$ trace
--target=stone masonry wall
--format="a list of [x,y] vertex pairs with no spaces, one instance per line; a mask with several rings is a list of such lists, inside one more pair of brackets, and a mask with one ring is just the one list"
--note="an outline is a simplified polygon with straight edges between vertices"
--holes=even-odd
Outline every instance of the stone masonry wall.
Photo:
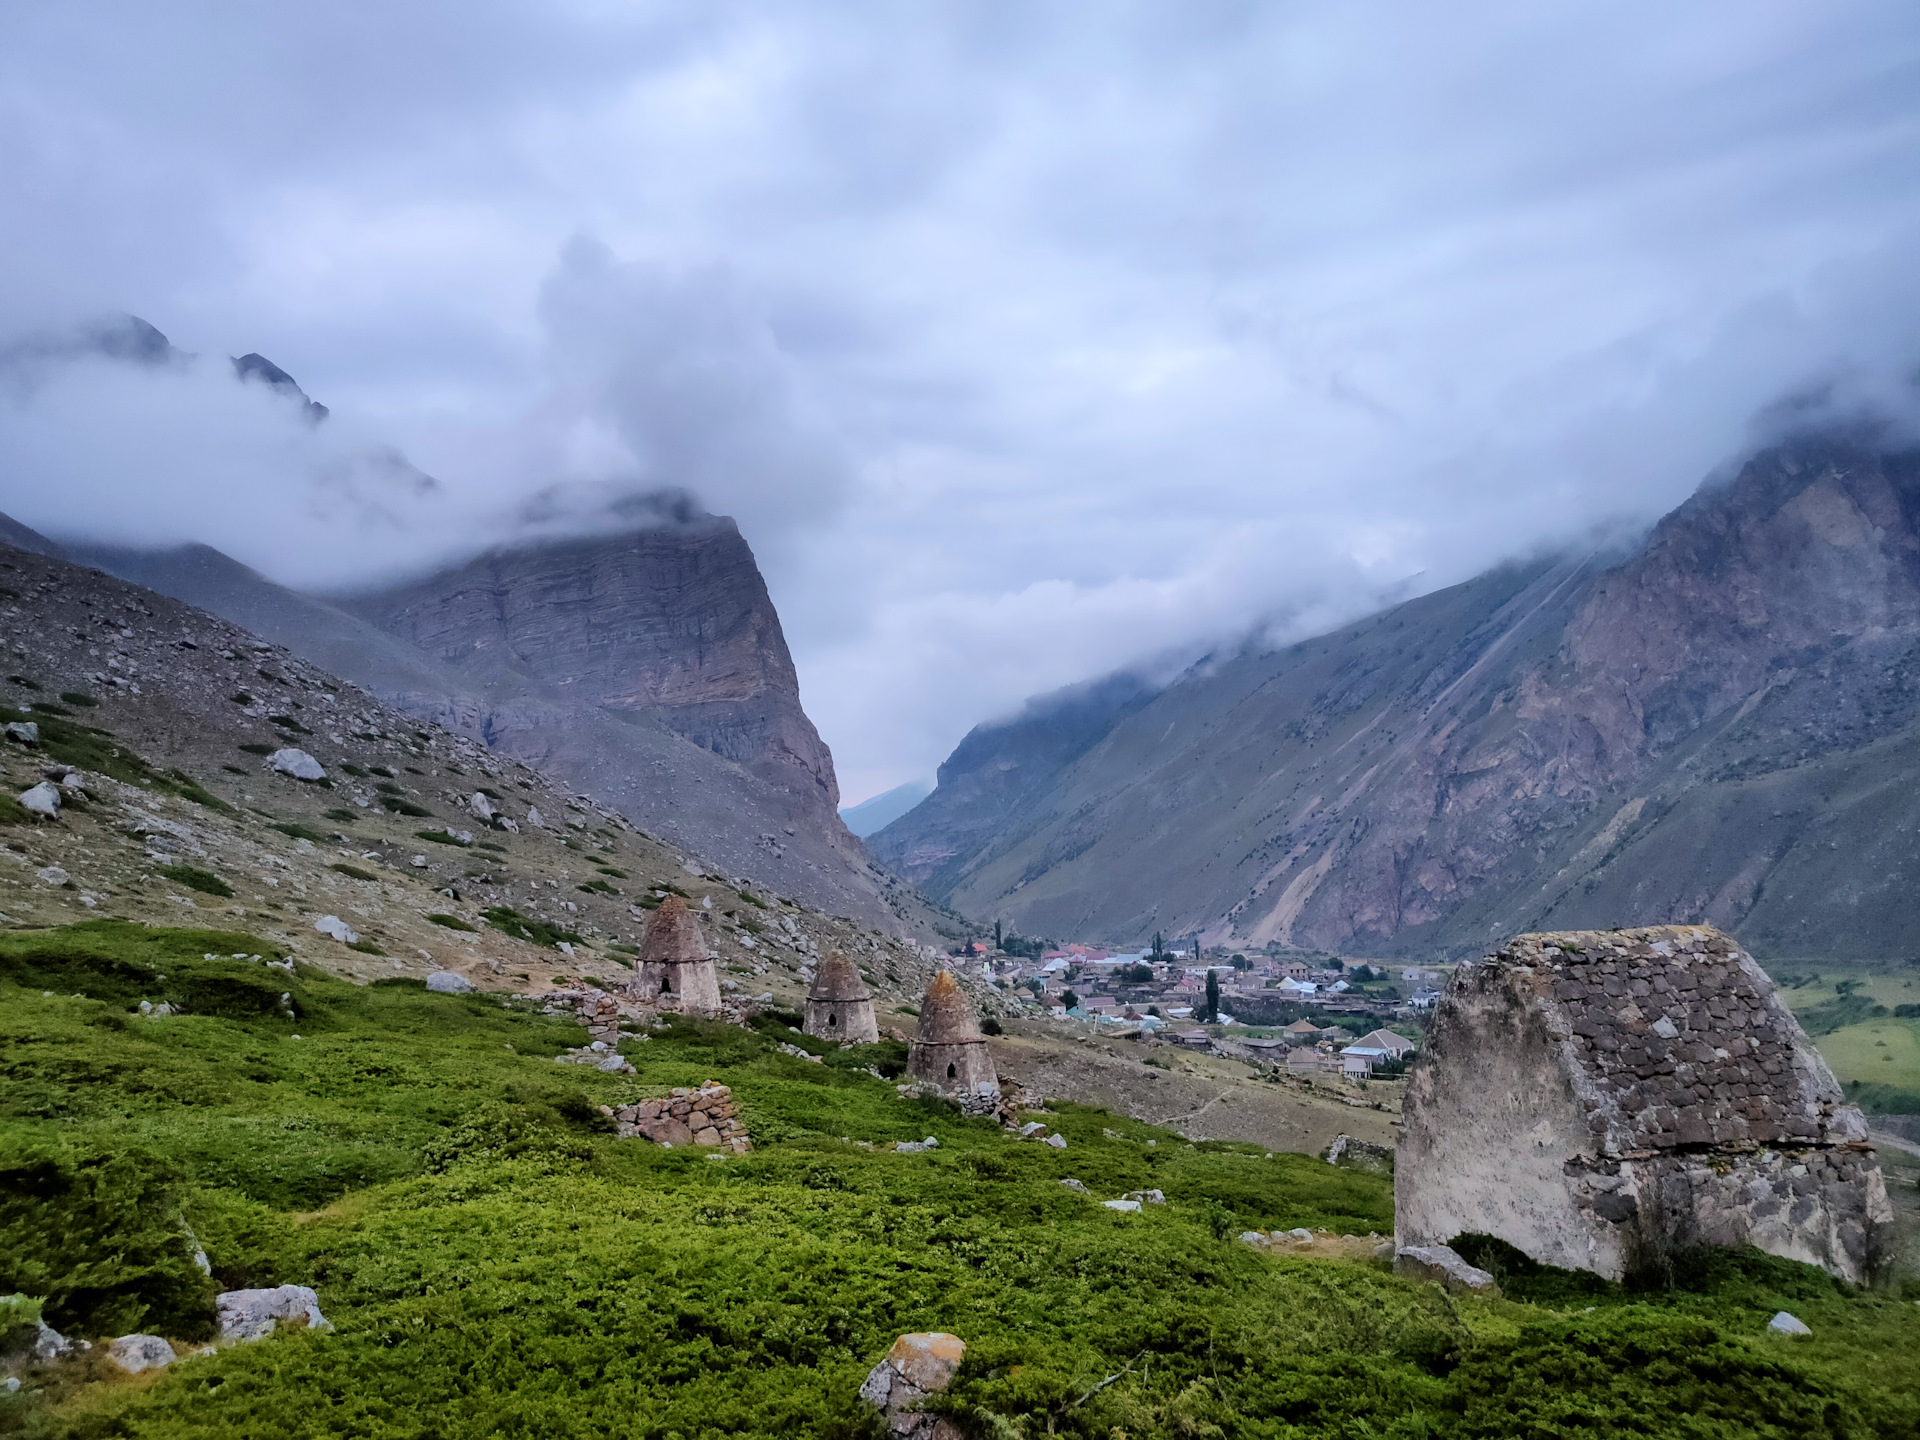
[[735,1153],[746,1154],[751,1148],[749,1136],[738,1118],[738,1109],[728,1086],[710,1081],[696,1089],[676,1088],[665,1098],[639,1102],[613,1111],[621,1137],[643,1137],[665,1145],[694,1145],[729,1148]]
[[1460,967],[1435,1013],[1426,1054],[1410,1076],[1395,1190],[1401,1244],[1442,1244],[1467,1231],[1496,1235],[1544,1262],[1618,1277],[1693,1246],[1749,1243],[1857,1282],[1872,1278],[1883,1260],[1893,1214],[1863,1123],[1757,963],[1724,935],[1696,926],[1522,936],[1478,965]]

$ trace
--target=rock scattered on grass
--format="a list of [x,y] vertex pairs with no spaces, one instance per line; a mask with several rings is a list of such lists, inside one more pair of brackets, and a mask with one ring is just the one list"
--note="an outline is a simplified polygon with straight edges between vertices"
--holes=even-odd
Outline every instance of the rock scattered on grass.
[[109,1348],[109,1356],[115,1365],[130,1374],[138,1374],[148,1369],[163,1368],[173,1362],[178,1356],[167,1341],[157,1336],[141,1334],[134,1334],[115,1338]]
[[1780,1311],[1773,1316],[1766,1327],[1769,1332],[1786,1336],[1799,1337],[1812,1335],[1810,1327],[1788,1312]]
[[275,772],[299,780],[312,782],[327,779],[327,772],[316,758],[303,750],[292,748],[284,748],[274,752],[267,760],[268,767]]
[[464,994],[475,992],[476,986],[465,976],[452,971],[440,970],[432,973],[426,978],[426,989],[437,993]]
[[221,1338],[228,1341],[245,1342],[257,1341],[272,1333],[282,1321],[299,1328],[332,1330],[319,1308],[316,1292],[310,1287],[287,1284],[278,1287],[224,1292],[216,1298]]
[[1395,1252],[1394,1273],[1406,1278],[1440,1283],[1451,1292],[1499,1295],[1498,1285],[1490,1273],[1471,1265],[1447,1245],[1401,1247]]
[[18,803],[30,812],[43,818],[52,819],[58,818],[61,806],[61,794],[54,785],[44,781],[17,795]]

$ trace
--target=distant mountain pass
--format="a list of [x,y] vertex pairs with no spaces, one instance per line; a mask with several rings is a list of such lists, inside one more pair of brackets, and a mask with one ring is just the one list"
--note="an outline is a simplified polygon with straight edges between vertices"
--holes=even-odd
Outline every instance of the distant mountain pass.
[[1026,933],[1124,939],[1202,929],[1213,943],[1251,946],[1271,941],[1363,953],[1466,955],[1516,931],[1712,921],[1767,955],[1881,958],[1920,956],[1920,678],[1920,453],[1883,451],[1868,438],[1830,435],[1797,439],[1754,457],[1731,483],[1702,488],[1627,558],[1576,557],[1502,568],[1298,646],[1212,661],[1114,720],[1051,774],[993,810],[979,801],[997,782],[991,734],[971,734],[944,767],[936,794],[869,843],[965,914],[1005,918]]
[[839,816],[853,834],[864,839],[906,813],[932,793],[930,787],[921,782],[910,782],[884,792],[856,805],[841,808]]

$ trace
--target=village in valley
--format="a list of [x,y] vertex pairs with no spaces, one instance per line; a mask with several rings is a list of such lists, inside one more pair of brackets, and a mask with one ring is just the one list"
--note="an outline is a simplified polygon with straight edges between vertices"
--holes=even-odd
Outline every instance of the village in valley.
[[1448,971],[1432,966],[1355,960],[1272,945],[1252,953],[1205,946],[1196,935],[1169,949],[1159,933],[1145,949],[1117,950],[1075,942],[1059,944],[1007,935],[997,926],[993,941],[976,940],[957,948],[955,964],[969,967],[1019,1009],[1086,1026],[1103,1039],[1170,1042],[1188,1050],[1220,1054],[1299,1076],[1331,1075],[1352,1081],[1399,1073],[1419,1045],[1424,1015],[1435,1005]]

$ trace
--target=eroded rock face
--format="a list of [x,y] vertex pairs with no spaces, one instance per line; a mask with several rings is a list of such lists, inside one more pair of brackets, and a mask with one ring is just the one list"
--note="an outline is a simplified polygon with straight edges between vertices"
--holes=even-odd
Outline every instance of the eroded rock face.
[[1455,975],[1435,1012],[1426,1053],[1410,1075],[1396,1169],[1396,1218],[1401,1246],[1439,1246],[1466,1232],[1495,1235],[1544,1263],[1620,1278],[1689,1248],[1747,1243],[1857,1283],[1872,1279],[1882,1264],[1893,1215],[1865,1125],[1756,962],[1727,937],[1702,926],[1526,935]]

